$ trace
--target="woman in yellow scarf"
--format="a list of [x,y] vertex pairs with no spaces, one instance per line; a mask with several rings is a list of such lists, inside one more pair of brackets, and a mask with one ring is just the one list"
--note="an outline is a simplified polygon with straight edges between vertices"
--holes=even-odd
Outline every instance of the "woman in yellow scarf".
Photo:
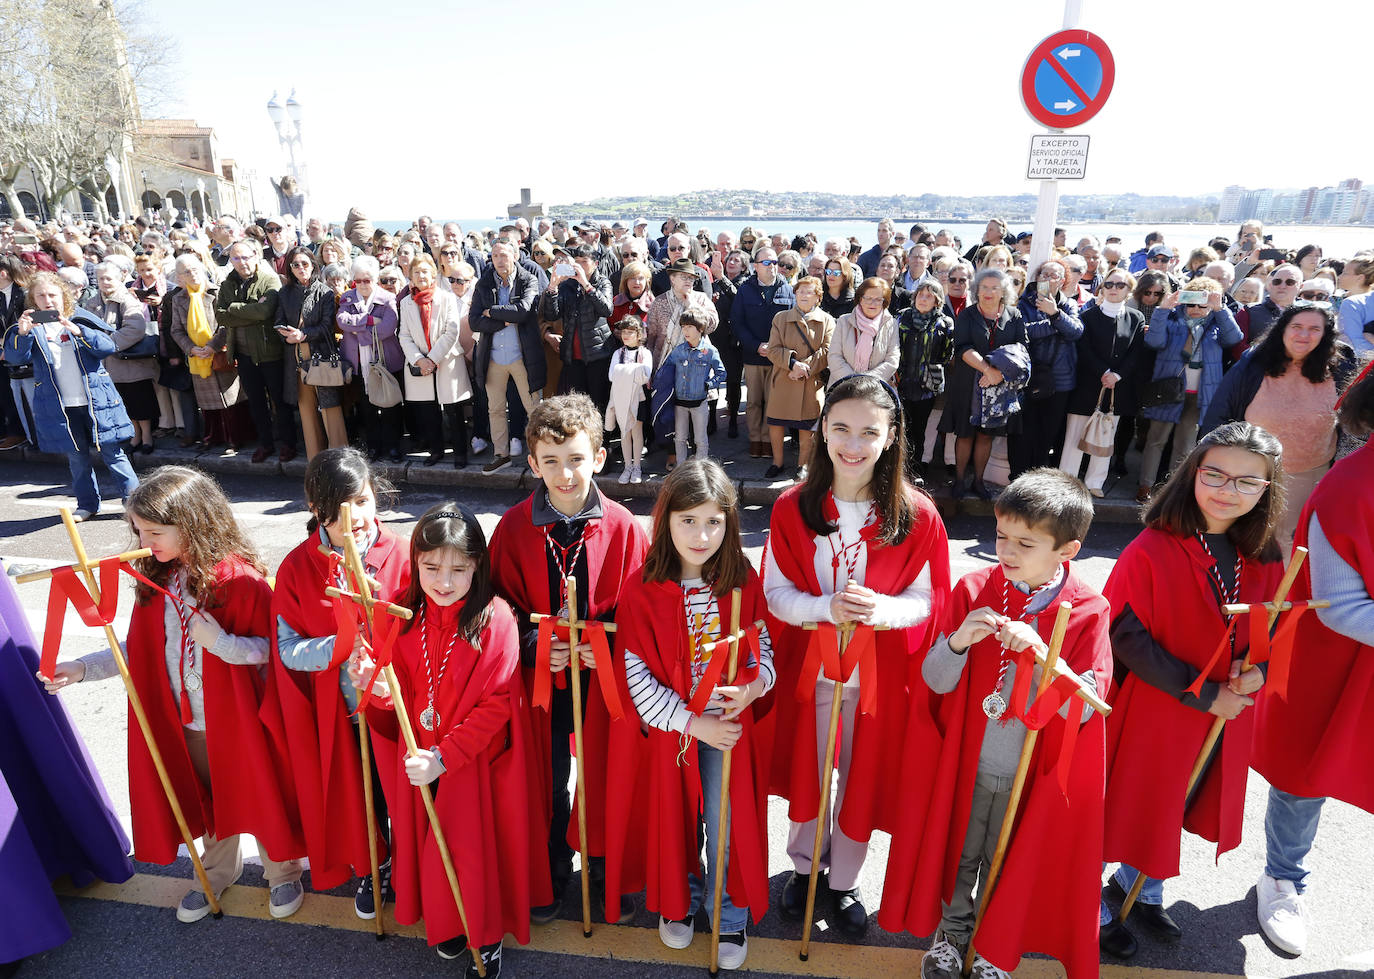
[[237,373],[232,366],[216,371],[213,365],[214,355],[225,347],[226,329],[218,326],[215,316],[214,293],[203,262],[194,254],[186,253],[177,258],[176,275],[180,288],[169,296],[172,317],[171,337],[186,355],[197,405],[201,412],[203,423],[202,446],[206,448],[227,443],[233,450],[254,440],[254,429]]

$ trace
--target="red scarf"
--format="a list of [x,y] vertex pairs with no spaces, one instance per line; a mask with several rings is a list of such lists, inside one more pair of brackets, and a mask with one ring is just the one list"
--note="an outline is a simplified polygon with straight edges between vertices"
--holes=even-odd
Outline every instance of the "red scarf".
[[432,345],[430,334],[430,321],[434,288],[430,287],[426,289],[412,289],[411,296],[418,309],[425,338],[427,348]]

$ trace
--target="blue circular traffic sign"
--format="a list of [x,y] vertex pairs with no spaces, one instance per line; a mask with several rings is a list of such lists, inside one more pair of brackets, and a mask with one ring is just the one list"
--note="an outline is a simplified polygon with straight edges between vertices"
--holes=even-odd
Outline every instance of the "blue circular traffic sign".
[[1113,85],[1115,70],[1113,57],[1104,40],[1089,31],[1075,29],[1061,31],[1046,38],[1033,50],[1023,69],[1021,80],[1022,99],[1027,111],[1038,122],[1055,130],[1081,125],[1091,119],[1104,105]]

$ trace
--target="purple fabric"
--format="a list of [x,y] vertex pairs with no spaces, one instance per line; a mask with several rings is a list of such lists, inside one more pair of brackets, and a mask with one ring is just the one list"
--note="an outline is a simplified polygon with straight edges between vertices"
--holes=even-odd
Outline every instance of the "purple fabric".
[[78,887],[98,878],[115,884],[127,880],[135,871],[127,855],[131,847],[82,742],[58,698],[47,695],[35,675],[40,657],[13,582],[0,572],[0,746],[0,882],[0,963],[14,961],[60,945],[71,935],[50,882],[66,873]]

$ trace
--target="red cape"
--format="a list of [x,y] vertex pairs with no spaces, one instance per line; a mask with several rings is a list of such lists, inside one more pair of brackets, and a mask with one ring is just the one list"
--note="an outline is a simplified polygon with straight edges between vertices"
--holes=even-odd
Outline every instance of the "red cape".
[[[973,942],[979,953],[1003,970],[1012,971],[1023,954],[1036,951],[1060,959],[1069,977],[1097,975],[1099,956],[1097,943],[1105,740],[1103,719],[1094,713],[1080,728],[1071,763],[1067,801],[1052,770],[1045,771],[1058,757],[1067,722],[1056,715],[1040,733],[1023,791],[1020,813],[988,911]],[[939,720],[945,733],[933,782],[928,780],[932,762],[909,740],[902,758],[901,779],[905,820],[893,837],[878,920],[885,929],[925,935],[935,931],[941,916],[940,902],[952,894],[968,825],[979,756],[988,721],[980,702],[996,681],[1001,644],[991,637],[975,645],[958,687],[940,699]],[[1074,605],[1059,656],[1077,675],[1093,670],[1102,696],[1110,683],[1111,662],[1106,601],[1065,565],[1067,578],[1057,600],[1033,621],[1039,635],[1050,636],[1061,600]],[[943,629],[947,635],[956,630],[972,608],[1001,606],[1004,578],[1000,565],[964,576],[955,588]],[[911,683],[924,683],[917,670]]]
[[[458,641],[436,692],[437,729],[431,733],[418,723],[428,703],[428,672],[421,652],[422,630],[418,623],[396,640],[394,668],[419,748],[438,746],[448,770],[432,785],[436,809],[454,862],[470,930],[469,945],[485,945],[500,941],[508,931],[523,945],[529,942],[530,908],[552,901],[541,819],[531,804],[528,756],[530,738],[519,666],[519,643],[513,615],[505,602],[495,599],[490,622],[480,636],[480,652],[465,641]],[[393,870],[397,922],[409,925],[423,918],[428,942],[432,945],[465,934],[419,791],[409,783],[403,768],[407,752],[392,710],[369,711],[370,724],[397,747],[389,761],[397,788],[388,798],[391,807]],[[441,642],[449,641],[461,603],[439,618]]]
[[[339,685],[337,669],[309,673],[288,669],[280,660],[274,626],[272,660],[261,715],[282,757],[289,757],[314,888],[325,891],[351,880],[355,869],[364,875],[370,868],[360,750]],[[279,569],[272,604],[272,621],[280,617],[301,637],[334,636],[337,628],[330,599],[324,594],[330,566],[319,550],[320,538],[313,533],[287,555]],[[410,576],[406,545],[379,523],[380,537],[363,559],[370,573],[381,585],[380,594],[396,594],[404,590]],[[396,747],[373,735],[372,750],[378,759],[393,758]],[[379,765],[383,790],[389,800],[393,791],[385,765]],[[384,836],[379,836],[379,860],[386,857]]]
[[[1374,769],[1369,762],[1369,746],[1374,743],[1374,657],[1369,646],[1324,627],[1315,613],[1307,613],[1298,626],[1286,701],[1272,694],[1257,702],[1253,766],[1276,788],[1305,797],[1333,797],[1374,813]],[[1309,520],[1315,514],[1321,518],[1323,534],[1342,559],[1361,573],[1367,593],[1374,595],[1374,454],[1374,448],[1368,445],[1336,464],[1320,482],[1303,510],[1295,535],[1295,544],[1307,545]],[[1305,566],[1292,594],[1297,599],[1313,598],[1309,568]]]
[[[903,821],[899,787],[890,777],[892,748],[911,739],[925,746],[922,755],[934,763],[940,739],[932,711],[933,700],[923,694],[911,701],[908,696],[908,674],[929,649],[948,601],[950,588],[947,534],[936,507],[925,494],[911,489],[915,512],[912,529],[904,541],[895,546],[867,545],[865,584],[877,592],[892,595],[905,590],[929,563],[932,587],[932,615],[916,628],[875,632],[879,683],[876,715],[859,714],[855,726],[852,759],[844,802],[838,814],[841,829],[854,840],[867,840],[875,828],[890,832]],[[774,692],[775,708],[767,721],[769,741],[778,748],[771,757],[770,792],[790,800],[789,818],[797,823],[815,819],[820,796],[816,746],[818,735],[813,700],[797,700],[799,677],[812,633],[770,618],[777,681]],[[765,562],[771,560],[795,586],[814,595],[822,594],[814,568],[816,537],[803,522],[798,505],[800,486],[787,490],[773,506]],[[921,780],[927,785],[933,772],[927,769]],[[832,503],[827,516],[836,519]]]
[[[1130,673],[1114,692],[1107,727],[1108,740],[1105,861],[1122,861],[1158,879],[1178,876],[1181,828],[1218,843],[1217,856],[1240,843],[1254,712],[1247,709],[1225,726],[1219,754],[1206,769],[1191,806],[1184,813],[1185,793],[1189,775],[1215,717],[1186,705]],[[1115,616],[1128,604],[1153,638],[1174,656],[1198,669],[1204,667],[1227,630],[1206,571],[1213,563],[1194,537],[1184,538],[1164,531],[1145,529],[1123,552],[1103,589]],[[1248,603],[1270,601],[1283,571],[1279,563],[1242,562],[1240,601]],[[1207,679],[1224,682],[1229,674],[1231,657],[1223,655]],[[1250,630],[1243,622],[1236,635],[1236,657],[1245,655]]]
[[[615,772],[635,771],[636,778],[616,778],[607,801],[607,840],[616,842],[606,853],[606,907],[618,908],[619,894],[646,889],[646,908],[674,921],[686,917],[690,906],[688,874],[696,872],[700,863],[699,820],[702,816],[703,798],[697,762],[698,742],[693,739],[679,764],[679,736],[637,723],[627,738],[612,738],[610,764]],[[739,717],[744,730],[731,755],[729,855],[725,886],[735,906],[748,908],[756,924],[768,908],[766,755],[756,737],[755,712],[752,708]],[[680,586],[673,582],[644,583],[638,580],[627,583],[617,618],[621,648],[631,650],[643,660],[657,680],[689,700],[687,625]],[[744,588],[740,620],[742,628],[764,617],[766,607],[759,578],[751,568]],[[728,629],[733,599],[728,595],[719,599],[722,624]],[[741,659],[737,681],[744,684],[757,675],[757,668],[745,670]],[[646,881],[634,876],[635,864],[643,858]],[[647,799],[647,823],[635,823]],[[704,812],[704,818],[714,822],[718,812]],[[627,862],[621,846],[635,853]],[[719,686],[728,682],[723,673]]]
[[[532,525],[533,494],[503,515],[491,539],[490,550],[495,590],[521,612],[552,614],[548,584],[548,561],[543,529]],[[602,518],[588,521],[584,531],[585,551],[592,580],[588,599],[589,617],[597,619],[615,611],[624,586],[642,564],[648,549],[647,533],[629,510],[602,494]],[[583,741],[588,760],[584,770],[589,857],[605,855],[605,802],[607,794],[606,762],[612,726],[598,682],[593,676],[584,704]],[[549,712],[529,704],[534,743],[529,758],[540,774],[545,839],[551,817],[552,782],[550,748],[551,737]],[[616,680],[629,724],[630,702],[622,662],[617,671]],[[575,798],[567,836],[570,847],[579,849]],[[614,661],[618,645],[616,633],[608,633]],[[525,670],[526,689],[532,689],[532,670]]]
[[[215,655],[203,654],[202,669],[206,743],[214,797],[205,791],[193,768],[186,746],[177,702],[169,684],[165,654],[164,597],[158,593],[133,608],[127,640],[128,666],[177,798],[193,837],[211,833],[221,839],[240,833],[253,834],[264,851],[277,860],[293,859],[305,853],[284,755],[272,750],[258,716],[264,683],[258,667],[226,664]],[[130,789],[136,859],[165,865],[175,860],[182,838],[159,780],[148,747],[131,711],[128,726]],[[265,579],[239,557],[231,556],[217,566],[214,593],[223,604],[206,610],[229,635],[265,637],[271,633],[271,591]]]

